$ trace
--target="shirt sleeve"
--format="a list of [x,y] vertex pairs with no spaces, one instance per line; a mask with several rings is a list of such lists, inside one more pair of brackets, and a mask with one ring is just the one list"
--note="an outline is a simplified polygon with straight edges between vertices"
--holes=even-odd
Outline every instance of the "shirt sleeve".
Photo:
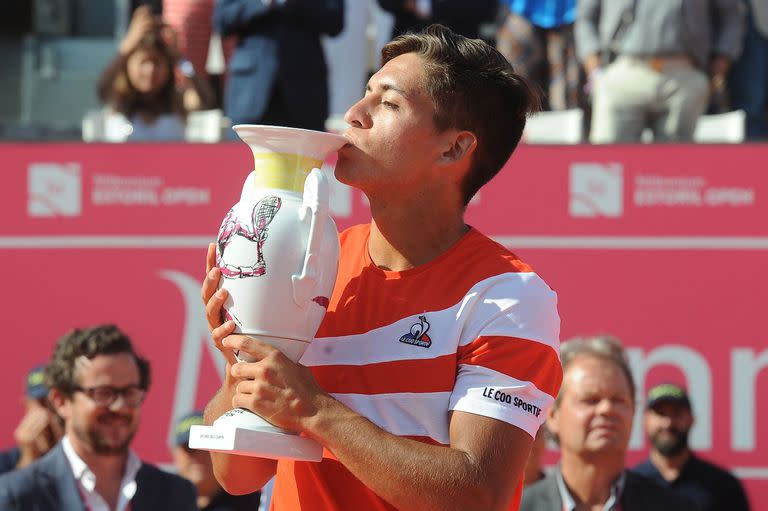
[[449,409],[491,417],[514,425],[535,436],[558,392],[562,379],[562,371],[559,355],[559,320],[556,295],[535,273],[516,273],[499,280],[473,298],[474,302],[457,354],[458,371],[450,402]]

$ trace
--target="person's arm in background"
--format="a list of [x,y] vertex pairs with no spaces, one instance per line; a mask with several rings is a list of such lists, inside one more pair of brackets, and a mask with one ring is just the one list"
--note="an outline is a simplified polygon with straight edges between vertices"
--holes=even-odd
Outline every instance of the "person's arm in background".
[[575,47],[578,60],[582,63],[588,83],[588,88],[593,88],[593,82],[601,66],[601,46],[598,29],[601,12],[601,0],[578,0],[577,5],[576,19],[574,26],[574,31]]
[[713,39],[712,52],[713,56],[710,66],[710,77],[713,88],[724,87],[726,75],[732,63],[736,61],[741,53],[745,30],[745,9],[740,0],[712,0],[713,6],[711,22],[713,22]]
[[58,420],[53,411],[40,404],[30,406],[14,432],[14,438],[19,448],[20,456],[15,468],[22,468],[29,465],[48,452],[59,440],[63,434]]
[[[275,460],[211,452],[214,472],[217,480],[228,493],[238,495],[249,493],[260,489],[276,472],[277,464]],[[224,296],[216,293],[220,273],[215,261],[216,255],[214,243],[208,246],[206,262],[206,276],[204,280],[201,293],[206,312],[209,329],[214,333],[214,339],[219,338],[215,334],[221,327],[221,318],[220,314],[224,301]],[[224,380],[220,389],[207,405],[204,412],[204,422],[210,426],[216,419],[234,407],[233,399],[238,381],[231,376],[231,369],[236,360],[231,348],[226,348],[217,342],[217,347],[225,357],[226,361]]]
[[97,89],[98,95],[102,103],[107,103],[110,98],[115,79],[123,67],[128,56],[139,43],[145,35],[159,27],[161,22],[152,12],[149,5],[144,4],[136,8],[131,19],[128,29],[118,48],[118,52],[102,73],[98,82]]

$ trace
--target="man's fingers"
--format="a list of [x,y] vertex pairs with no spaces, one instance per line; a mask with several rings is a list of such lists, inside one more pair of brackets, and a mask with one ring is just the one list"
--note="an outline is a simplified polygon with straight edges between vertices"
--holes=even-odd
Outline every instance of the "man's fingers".
[[218,349],[231,349],[224,346],[222,341],[233,333],[236,327],[234,321],[230,320],[225,322],[221,325],[211,330],[211,334],[214,341]]
[[250,356],[251,361],[261,360],[278,350],[271,346],[251,337],[240,335],[226,337],[223,341],[224,346],[231,349],[236,352],[243,352]]
[[216,266],[207,272],[201,288],[201,298],[204,304],[208,303],[214,293],[217,291],[220,278],[220,271]]
[[216,247],[215,243],[209,243],[207,250],[206,259],[206,273],[210,272],[210,270],[216,266]]
[[205,307],[206,315],[210,331],[222,325],[223,321],[222,317],[223,305],[228,295],[227,291],[224,289],[220,289],[220,290],[212,294],[206,303]]
[[231,320],[212,330],[212,337],[216,346],[224,356],[227,362],[231,365],[237,363],[237,360],[232,349],[225,347],[222,343],[223,339],[232,334],[236,327],[235,322]]

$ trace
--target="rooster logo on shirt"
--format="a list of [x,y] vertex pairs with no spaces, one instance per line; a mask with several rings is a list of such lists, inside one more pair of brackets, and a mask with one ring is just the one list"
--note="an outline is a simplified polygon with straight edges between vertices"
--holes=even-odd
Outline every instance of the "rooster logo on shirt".
[[432,342],[430,337],[427,335],[430,325],[425,315],[420,315],[418,318],[418,322],[412,325],[410,329],[410,332],[402,336],[399,340],[400,342],[426,348],[430,347]]

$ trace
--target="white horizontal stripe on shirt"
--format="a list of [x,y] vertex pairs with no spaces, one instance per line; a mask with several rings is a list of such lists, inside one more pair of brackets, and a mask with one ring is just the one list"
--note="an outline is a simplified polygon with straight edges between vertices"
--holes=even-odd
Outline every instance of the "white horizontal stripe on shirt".
[[554,401],[553,397],[537,388],[533,383],[517,379],[485,367],[466,364],[460,364],[457,379],[450,400],[449,409],[473,413],[497,419],[519,427],[534,437],[546,416],[546,412]]
[[418,322],[418,314],[406,317],[389,324],[363,333],[337,337],[319,337],[313,340],[301,359],[301,363],[307,366],[334,365],[361,365],[402,360],[429,359],[456,353],[458,345],[466,345],[483,335],[518,337],[542,343],[552,347],[558,353],[559,319],[556,308],[556,295],[534,272],[522,273],[505,273],[478,282],[457,304],[439,311],[427,311],[423,313],[430,325],[427,334],[432,340],[431,346],[427,349],[398,341]]
[[345,405],[364,416],[383,429],[397,436],[426,436],[442,444],[449,444],[448,421],[448,405],[451,392],[437,392],[433,393],[397,393],[366,395],[362,394],[334,393],[333,396]]

